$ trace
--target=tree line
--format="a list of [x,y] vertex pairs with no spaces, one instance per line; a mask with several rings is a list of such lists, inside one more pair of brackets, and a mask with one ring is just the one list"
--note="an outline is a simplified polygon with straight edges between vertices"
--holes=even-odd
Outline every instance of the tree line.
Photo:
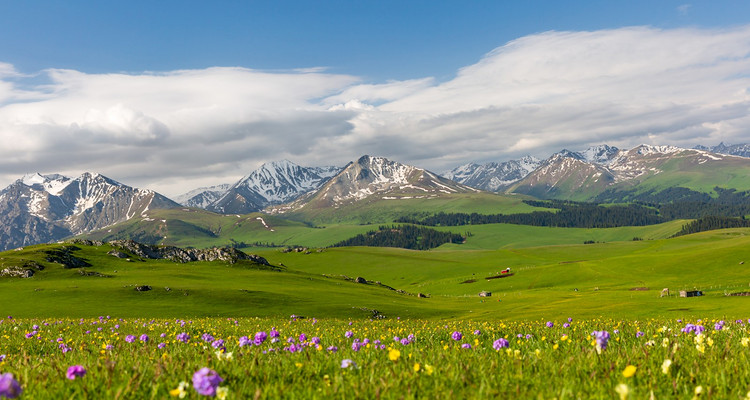
[[434,248],[446,243],[463,243],[465,238],[462,235],[449,232],[443,232],[425,227],[410,225],[390,226],[379,226],[377,231],[370,231],[364,234],[360,234],[335,244],[331,247],[359,246],[382,247],[396,247],[415,250],[426,250]]
[[674,235],[675,237],[690,234],[712,230],[734,228],[739,228],[750,227],[750,221],[743,217],[739,218],[716,216],[708,216],[690,222],[682,226],[682,229]]

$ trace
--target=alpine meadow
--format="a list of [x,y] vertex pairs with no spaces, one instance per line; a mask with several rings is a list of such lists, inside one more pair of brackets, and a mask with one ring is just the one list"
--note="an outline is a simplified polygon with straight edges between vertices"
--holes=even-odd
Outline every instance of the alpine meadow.
[[164,1],[89,5],[43,1],[0,7],[0,149],[0,399],[651,399],[750,399],[750,76],[750,5],[722,0],[708,4],[636,0],[627,4],[538,2],[253,2],[222,4]]

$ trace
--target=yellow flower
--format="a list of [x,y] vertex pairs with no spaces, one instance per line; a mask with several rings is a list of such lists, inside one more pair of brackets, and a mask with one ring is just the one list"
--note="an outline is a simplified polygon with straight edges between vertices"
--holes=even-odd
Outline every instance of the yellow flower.
[[670,370],[671,364],[672,366],[672,361],[669,359],[665,359],[661,367],[663,374],[668,374]]
[[399,350],[395,349],[390,349],[389,352],[388,356],[390,360],[395,362],[396,361],[400,358],[401,354],[401,353]]
[[637,369],[638,368],[632,365],[628,365],[623,371],[622,373],[625,378],[629,378],[633,376],[635,373]]
[[302,363],[298,362],[296,362],[295,365],[297,368],[301,368],[303,365]]
[[615,391],[619,394],[620,400],[626,400],[628,397],[630,390],[627,384],[621,383],[615,387]]
[[181,381],[176,389],[174,389],[169,392],[171,396],[175,397],[184,398],[186,397],[187,393],[186,388],[190,386],[187,382],[183,381]]
[[705,345],[703,344],[698,344],[697,343],[696,348],[700,353],[704,353],[705,351]]
[[229,391],[227,387],[218,387],[216,390],[216,397],[220,400],[225,400],[227,396]]
[[415,363],[413,367],[414,372],[419,372],[420,370],[420,365],[419,363]]
[[557,350],[559,347],[559,346],[557,343],[553,345],[553,350]]
[[431,365],[425,364],[425,371],[428,375],[432,375],[434,371],[434,369]]
[[741,344],[745,347],[749,347],[750,345],[750,338],[746,337],[743,337],[741,340]]

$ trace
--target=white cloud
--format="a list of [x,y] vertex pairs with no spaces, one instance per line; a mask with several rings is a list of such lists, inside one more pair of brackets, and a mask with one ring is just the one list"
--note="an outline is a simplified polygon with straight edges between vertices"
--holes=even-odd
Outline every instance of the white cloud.
[[304,165],[341,164],[367,153],[439,170],[470,161],[498,161],[531,153],[542,157],[562,148],[579,149],[601,142],[626,147],[642,143],[686,145],[747,142],[750,108],[750,26],[724,30],[681,29],[667,30],[641,27],[586,32],[547,32],[520,38],[495,49],[474,64],[462,68],[453,79],[440,83],[429,77],[405,81],[363,82],[358,77],[332,74],[320,68],[267,72],[241,68],[215,68],[139,74],[87,74],[79,71],[51,69],[28,80],[10,64],[0,64],[0,183],[8,183],[22,174],[34,171],[76,174],[86,170],[104,173],[125,183],[153,188],[172,195],[199,186],[233,181],[266,161],[287,158]]

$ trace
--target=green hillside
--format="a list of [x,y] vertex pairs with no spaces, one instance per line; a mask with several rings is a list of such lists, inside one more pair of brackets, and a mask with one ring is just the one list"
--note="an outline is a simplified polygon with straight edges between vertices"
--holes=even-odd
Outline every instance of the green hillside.
[[[749,297],[725,297],[725,293],[750,291],[746,260],[750,262],[750,229],[732,229],[689,235],[681,238],[584,244],[567,244],[483,250],[447,246],[431,251],[412,251],[388,248],[338,248],[319,251],[284,253],[271,248],[260,252],[275,268],[250,263],[198,262],[182,264],[164,260],[130,261],[107,255],[112,246],[81,246],[74,254],[92,265],[81,269],[90,276],[81,275],[78,268],[68,269],[46,260],[45,250],[60,249],[62,244],[30,246],[19,251],[0,252],[0,268],[34,261],[46,267],[30,278],[0,277],[0,298],[8,315],[41,317],[106,315],[163,317],[188,316],[286,316],[293,314],[319,317],[370,318],[374,309],[389,317],[496,319],[526,319],[530,318],[620,316],[628,318],[706,316],[728,317],[746,314]],[[698,298],[658,297],[662,288],[704,290],[706,296]],[[498,278],[500,271],[510,266],[513,276]],[[154,289],[146,292],[135,291],[136,285],[149,285]],[[478,298],[479,291],[492,291],[492,298]],[[353,283],[355,276],[365,278],[369,284]],[[431,298],[417,298],[416,293],[428,294]],[[405,291],[400,293],[386,287]]]

